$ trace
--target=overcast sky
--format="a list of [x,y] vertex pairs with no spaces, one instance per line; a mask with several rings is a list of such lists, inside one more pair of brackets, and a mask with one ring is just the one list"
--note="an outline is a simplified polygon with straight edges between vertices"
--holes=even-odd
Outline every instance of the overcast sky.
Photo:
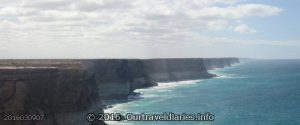
[[183,0],[0,0],[0,59],[15,58],[155,58],[178,57],[235,57],[258,58],[300,58],[300,13],[300,0]]

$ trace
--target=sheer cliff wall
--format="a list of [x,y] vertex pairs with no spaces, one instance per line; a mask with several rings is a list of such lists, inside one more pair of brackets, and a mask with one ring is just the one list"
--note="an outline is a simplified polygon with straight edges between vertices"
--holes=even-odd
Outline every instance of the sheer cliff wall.
[[10,114],[20,115],[25,114],[37,114],[44,115],[45,119],[41,121],[5,121],[0,118],[0,125],[67,125],[71,124],[74,125],[104,124],[104,122],[90,123],[85,120],[86,115],[90,112],[99,113],[103,112],[103,107],[101,107],[101,100],[106,99],[126,99],[135,89],[154,86],[159,82],[167,82],[185,80],[201,79],[214,77],[215,75],[208,73],[207,70],[215,68],[222,68],[239,62],[238,58],[189,58],[185,59],[105,59],[83,60],[0,60],[0,111],[1,115]]
[[122,99],[127,98],[128,95],[132,94],[133,90],[140,88],[146,87],[153,86],[157,85],[157,82],[166,82],[198,79],[209,78],[216,76],[215,75],[208,73],[207,69],[219,68],[223,68],[239,62],[238,58],[186,58],[182,59],[142,59],[144,60],[136,59],[110,59],[88,60],[84,60],[83,63],[89,71],[94,73],[95,75],[96,82],[98,85],[100,96],[105,99]]
[[235,63],[239,63],[239,59],[237,58],[205,58],[204,60],[204,64],[207,70],[210,70],[216,68],[222,68],[230,66]]
[[[0,123],[2,125],[71,125],[91,125],[85,119],[86,114],[90,112],[103,112],[102,107],[99,107],[101,102],[98,94],[97,85],[94,79],[93,75],[88,74],[86,70],[74,68],[70,69],[64,69],[56,67],[0,67],[0,112],[1,116]],[[4,120],[9,119],[9,115],[13,116],[17,116],[22,119],[26,116],[31,115],[42,116],[43,120],[32,121],[32,120]]]

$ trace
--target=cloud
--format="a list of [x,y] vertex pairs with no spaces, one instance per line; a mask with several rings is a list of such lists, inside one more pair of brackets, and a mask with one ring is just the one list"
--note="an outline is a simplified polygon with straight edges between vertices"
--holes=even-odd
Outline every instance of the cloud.
[[249,34],[253,33],[257,33],[257,31],[256,30],[249,27],[249,26],[245,24],[241,24],[237,26],[234,28],[235,33],[236,32],[243,33],[251,33]]
[[228,19],[229,18],[238,19],[242,18],[249,17],[257,16],[262,17],[275,15],[283,11],[282,9],[277,7],[259,4],[243,4],[241,5],[225,7],[220,7],[216,6],[199,9],[189,10],[188,13],[191,17],[196,18],[224,18]]
[[[276,15],[283,11],[281,8],[269,5],[259,4],[244,3],[237,0],[42,0],[17,0],[13,2],[10,0],[0,0],[0,37],[1,41],[10,41],[11,44],[31,45],[42,46],[46,45],[55,46],[68,45],[72,46],[78,43],[89,46],[92,43],[98,43],[100,44],[108,42],[111,44],[127,44],[133,41],[137,44],[156,44],[173,42],[174,43],[179,43],[195,41],[205,43],[204,40],[198,37],[200,33],[207,32],[225,31],[238,20],[245,20],[248,18],[264,17]],[[257,31],[244,24],[235,27],[234,31],[242,33],[253,33]]]

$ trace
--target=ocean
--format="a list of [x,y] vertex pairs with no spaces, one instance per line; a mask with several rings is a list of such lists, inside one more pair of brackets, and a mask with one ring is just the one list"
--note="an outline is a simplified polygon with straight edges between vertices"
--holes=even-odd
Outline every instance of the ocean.
[[123,121],[119,122],[115,121],[106,123],[120,125],[139,125],[143,124],[150,125],[154,124],[165,125],[300,125],[300,60],[247,60],[226,68],[211,70],[210,72],[218,75],[218,77],[207,79],[166,83],[159,83],[158,86],[149,88],[136,90],[136,92],[142,93],[142,99],[116,104],[111,108],[105,110],[106,113],[120,113],[126,116],[126,113],[133,113],[137,114],[141,113],[150,114],[161,114],[165,112],[170,112],[180,114],[185,113],[189,114],[206,113],[211,113],[214,117],[214,121]]

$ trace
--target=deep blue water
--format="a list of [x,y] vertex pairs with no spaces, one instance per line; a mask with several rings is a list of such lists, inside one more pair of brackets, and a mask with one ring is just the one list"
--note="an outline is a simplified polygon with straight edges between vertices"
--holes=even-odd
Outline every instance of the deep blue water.
[[228,68],[212,70],[211,72],[220,76],[220,77],[195,81],[190,81],[171,83],[162,83],[157,87],[138,90],[136,91],[143,93],[143,99],[115,105],[114,107],[106,110],[106,112],[135,113],[161,113],[165,112],[184,113],[202,113],[209,112],[215,115],[215,121],[176,121],[140,122],[127,121],[119,122],[113,122],[110,124],[127,124],[131,125],[148,124],[177,125],[193,124],[198,125],[283,125],[300,125],[300,60],[254,60],[241,63]]

